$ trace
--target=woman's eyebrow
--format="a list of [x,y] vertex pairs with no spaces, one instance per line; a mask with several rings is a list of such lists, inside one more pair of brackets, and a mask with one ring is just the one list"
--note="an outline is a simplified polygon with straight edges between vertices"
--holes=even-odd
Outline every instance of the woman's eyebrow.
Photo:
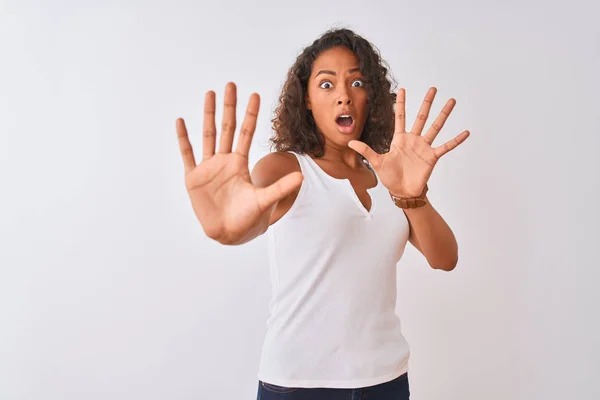
[[[321,74],[327,74],[335,76],[337,76],[336,72],[328,70],[321,70],[314,76],[316,77],[320,75]],[[360,72],[360,68],[356,67],[358,68],[353,68],[349,70],[348,69],[348,74],[350,74],[354,72]]]

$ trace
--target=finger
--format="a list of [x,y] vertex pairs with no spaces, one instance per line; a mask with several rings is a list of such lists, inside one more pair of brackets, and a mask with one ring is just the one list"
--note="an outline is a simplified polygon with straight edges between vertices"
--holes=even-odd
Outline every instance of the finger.
[[430,112],[431,106],[437,92],[437,90],[435,87],[431,87],[428,91],[420,108],[416,119],[410,133],[420,135],[423,129]]
[[406,133],[406,118],[405,103],[406,93],[404,88],[401,88],[398,92],[396,99],[395,124],[395,133]]
[[378,163],[379,161],[379,154],[372,150],[366,143],[356,140],[351,140],[348,144],[348,146],[363,156],[369,163],[369,164],[375,168],[379,167]]
[[176,128],[178,139],[179,144],[180,152],[182,156],[184,165],[184,169],[186,173],[195,168],[196,164],[192,146],[189,140],[188,133],[184,121],[181,117],[176,120]]
[[246,157],[248,157],[250,147],[255,130],[260,106],[260,99],[259,94],[253,93],[250,98],[240,132],[237,144],[236,152]]
[[210,158],[215,152],[216,135],[215,116],[215,93],[212,91],[208,91],[205,96],[204,109],[203,136],[203,160]]
[[229,82],[226,86],[225,90],[224,105],[221,136],[219,146],[219,153],[231,153],[234,134],[236,126],[236,114],[237,92],[235,84],[233,82]]
[[470,133],[467,129],[453,139],[438,147],[434,149],[434,153],[438,159],[442,156],[455,148],[467,139]]
[[456,103],[455,99],[450,99],[446,104],[432,125],[423,137],[427,143],[431,145],[444,125],[447,119],[454,107]]
[[293,191],[298,189],[302,183],[303,177],[301,172],[297,171],[286,175],[267,187],[257,189],[258,199],[258,205],[261,210],[265,210],[292,193]]

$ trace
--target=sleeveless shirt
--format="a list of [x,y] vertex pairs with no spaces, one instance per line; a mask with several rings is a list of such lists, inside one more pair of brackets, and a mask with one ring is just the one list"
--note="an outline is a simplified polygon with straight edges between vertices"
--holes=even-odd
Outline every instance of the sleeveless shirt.
[[408,241],[409,225],[404,212],[394,204],[376,173],[377,186],[366,190],[372,199],[370,210],[365,208],[356,194],[349,180],[335,178],[326,173],[309,155],[290,151],[297,159],[304,178],[295,201],[287,213],[267,229],[268,256],[272,291],[266,333],[260,359],[258,378],[264,382],[286,387],[360,388],[387,382],[407,372],[410,348],[402,333],[400,320],[395,311],[397,294],[396,268]]

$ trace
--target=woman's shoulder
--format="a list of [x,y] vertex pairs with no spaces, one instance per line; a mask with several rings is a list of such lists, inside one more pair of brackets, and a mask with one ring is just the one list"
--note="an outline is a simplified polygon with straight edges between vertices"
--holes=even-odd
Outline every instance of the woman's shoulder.
[[267,186],[275,182],[282,177],[288,174],[296,171],[301,172],[301,169],[297,159],[296,155],[291,152],[283,151],[276,151],[263,156],[254,166],[251,175],[252,181],[256,186],[263,187]]
[[[295,154],[291,152],[282,152],[278,151],[266,155],[259,160],[254,166],[251,177],[252,183],[256,186],[262,187],[269,186],[288,174],[297,171],[301,172],[301,168],[298,160]],[[289,211],[294,203],[300,191],[300,187],[278,202],[275,209],[271,215],[269,225],[273,224]]]

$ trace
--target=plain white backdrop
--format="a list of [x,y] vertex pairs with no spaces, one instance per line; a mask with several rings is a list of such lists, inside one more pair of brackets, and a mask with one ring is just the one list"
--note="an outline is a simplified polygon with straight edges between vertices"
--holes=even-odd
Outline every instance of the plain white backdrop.
[[176,117],[186,118],[196,153],[201,151],[202,104],[206,90],[216,90],[220,117],[223,90],[227,81],[237,82],[240,118],[252,91],[261,94],[262,104],[249,166],[267,153],[273,112],[285,75],[301,49],[331,27],[349,27],[377,45],[399,85],[407,90],[408,124],[412,123],[428,87],[439,88],[430,123],[450,96],[458,102],[436,143],[442,143],[468,128],[472,137],[439,162],[430,181],[430,200],[457,234],[461,258],[454,272],[434,271],[411,245],[398,266],[398,312],[412,350],[410,373],[413,400],[599,399],[600,299],[599,134],[600,47],[599,8],[593,1],[385,1],[301,2],[267,1],[193,2],[120,0],[103,2],[59,1],[0,1],[0,398],[4,400],[251,399],[256,397],[258,364],[270,299],[265,236],[239,247],[225,247],[206,238],[192,211],[183,182],[183,169],[174,127]]

